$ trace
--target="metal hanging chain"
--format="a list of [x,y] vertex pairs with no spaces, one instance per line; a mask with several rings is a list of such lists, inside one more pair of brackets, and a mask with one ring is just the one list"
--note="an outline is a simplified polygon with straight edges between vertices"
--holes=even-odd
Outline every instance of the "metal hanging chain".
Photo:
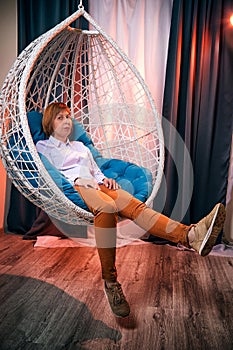
[[80,2],[78,6],[79,11],[80,10],[84,10],[84,7],[82,3],[82,0],[80,0]]

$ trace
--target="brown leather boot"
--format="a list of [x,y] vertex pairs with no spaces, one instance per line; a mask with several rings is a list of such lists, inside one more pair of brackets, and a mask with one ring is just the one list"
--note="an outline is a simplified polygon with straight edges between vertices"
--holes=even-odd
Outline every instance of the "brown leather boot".
[[193,225],[192,229],[194,229],[194,240],[191,242],[189,242],[190,246],[195,250],[202,256],[208,255],[212,249],[218,237],[218,236],[222,229],[224,224],[226,214],[224,204],[218,203],[209,214],[198,222],[197,224]]

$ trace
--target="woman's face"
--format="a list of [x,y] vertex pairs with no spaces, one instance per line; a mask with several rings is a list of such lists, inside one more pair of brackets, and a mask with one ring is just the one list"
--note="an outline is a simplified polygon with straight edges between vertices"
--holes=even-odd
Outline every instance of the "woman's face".
[[69,113],[70,112],[65,109],[63,110],[61,110],[56,116],[53,122],[53,131],[52,135],[59,140],[65,142],[70,134],[71,134],[72,128],[72,121],[71,117]]

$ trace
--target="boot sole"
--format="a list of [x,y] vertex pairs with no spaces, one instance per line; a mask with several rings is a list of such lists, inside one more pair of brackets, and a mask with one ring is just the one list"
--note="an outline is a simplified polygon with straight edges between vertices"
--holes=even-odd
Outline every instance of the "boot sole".
[[224,205],[220,203],[217,207],[215,214],[212,220],[211,224],[203,241],[199,250],[199,253],[201,256],[205,256],[209,254],[217,240],[218,236],[221,231],[222,230],[225,219],[225,210]]

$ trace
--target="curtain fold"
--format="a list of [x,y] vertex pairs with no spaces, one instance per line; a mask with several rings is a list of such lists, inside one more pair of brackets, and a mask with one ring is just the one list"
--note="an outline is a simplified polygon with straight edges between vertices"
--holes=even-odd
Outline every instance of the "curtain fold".
[[233,244],[233,131],[232,133],[232,140],[231,151],[230,164],[228,178],[227,194],[226,199],[226,205],[227,203],[226,212],[226,219],[224,227],[224,235],[223,239],[228,243],[229,243]]
[[[189,0],[191,1],[174,0],[167,66],[163,106],[165,129],[168,123],[173,125],[187,147],[191,158],[192,166],[184,166],[190,161],[184,157],[184,152],[177,152],[176,141],[171,137],[169,132],[165,133],[165,143],[167,147],[165,170],[167,193],[164,213],[179,219],[183,217],[183,222],[195,222],[208,212],[217,201],[225,204],[231,144],[233,99],[232,79],[233,75],[233,52],[228,40],[229,31],[233,30],[229,25],[229,19],[232,8],[232,1],[228,0],[214,1],[205,1]],[[191,204],[185,209],[182,202],[188,189],[187,181],[193,174],[194,178],[192,192],[189,192]],[[178,182],[177,167],[182,161],[184,165],[183,177]],[[172,154],[168,152],[171,142],[173,145]]]
[[[78,6],[79,2],[76,0],[48,0],[50,1],[42,0],[18,0],[17,3],[18,25],[18,54],[32,41],[44,33],[49,30],[69,16],[73,13],[78,10]],[[88,29],[88,24],[86,20],[82,17],[72,24],[76,27],[79,27],[83,29]],[[83,5],[86,11],[88,11],[88,0],[83,0]]]

